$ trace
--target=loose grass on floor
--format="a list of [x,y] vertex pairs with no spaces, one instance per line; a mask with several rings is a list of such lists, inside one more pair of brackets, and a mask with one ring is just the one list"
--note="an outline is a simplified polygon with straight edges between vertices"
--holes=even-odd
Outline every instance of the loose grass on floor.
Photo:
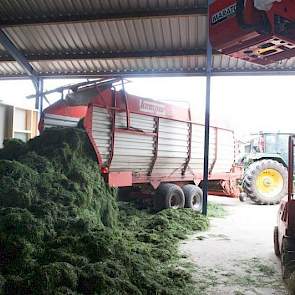
[[217,291],[222,292],[219,290],[228,290],[223,292],[237,292],[233,294],[244,294],[247,292],[252,292],[254,294],[266,294],[267,290],[272,290],[278,294],[286,294],[285,288],[281,278],[281,274],[276,270],[274,265],[265,258],[254,257],[250,259],[235,260],[227,265],[225,270],[223,265],[216,265],[215,267],[207,268],[195,268],[194,272],[195,276],[195,280],[197,282],[197,288],[200,295],[213,294]]
[[15,140],[6,142],[4,149],[0,150],[0,294],[126,294],[194,294],[194,285],[189,272],[179,266],[178,241],[185,238],[191,231],[204,230],[209,226],[207,218],[189,209],[175,210],[167,210],[154,214],[146,210],[138,210],[130,204],[116,202],[116,190],[108,188],[99,172],[94,153],[84,131],[73,128],[48,129],[40,136],[25,144]]
[[226,211],[222,205],[210,202],[208,204],[208,217],[215,218],[222,218],[226,216]]

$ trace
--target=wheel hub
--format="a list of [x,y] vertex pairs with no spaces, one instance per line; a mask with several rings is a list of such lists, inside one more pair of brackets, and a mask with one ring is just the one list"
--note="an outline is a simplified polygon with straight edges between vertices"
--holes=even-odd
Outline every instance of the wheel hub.
[[174,209],[178,209],[180,207],[179,204],[179,198],[177,196],[173,195],[171,198],[171,207]]
[[256,187],[259,193],[267,197],[273,197],[280,193],[283,189],[284,183],[283,177],[280,172],[274,169],[266,169],[262,171],[261,171],[257,177],[256,180]]
[[272,179],[269,177],[265,177],[265,179],[263,181],[264,186],[268,187],[272,185]]
[[196,195],[193,197],[193,198],[192,202],[194,210],[195,209],[199,209],[200,205],[200,197]]

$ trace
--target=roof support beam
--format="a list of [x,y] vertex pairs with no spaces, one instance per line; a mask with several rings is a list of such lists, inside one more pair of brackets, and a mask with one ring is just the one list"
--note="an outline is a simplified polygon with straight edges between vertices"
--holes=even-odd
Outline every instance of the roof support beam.
[[[121,52],[75,52],[63,52],[65,51],[57,52],[51,52],[47,54],[42,53],[38,54],[23,54],[28,62],[63,60],[85,60],[108,59],[113,59],[136,58],[149,58],[181,56],[198,56],[206,54],[206,49],[198,49],[195,48],[191,49],[183,49],[161,50],[158,51],[154,50],[150,51],[150,50],[139,51]],[[14,60],[10,56],[4,55],[0,56],[0,62],[9,62]]]
[[14,60],[18,62],[32,80],[35,87],[37,87],[37,77],[38,75],[30,64],[26,58],[16,47],[6,34],[0,28],[0,42],[2,45],[4,47]]
[[165,9],[147,10],[127,11],[108,13],[78,14],[63,14],[51,16],[52,15],[33,16],[29,16],[16,18],[6,19],[0,21],[0,28],[16,26],[30,25],[51,24],[69,23],[80,22],[103,21],[110,21],[145,18],[164,17],[178,16],[191,15],[207,15],[207,7],[193,7],[191,8],[175,8]]
[[[206,69],[201,68],[198,70],[193,69],[191,70],[186,70],[182,71],[178,70],[174,71],[170,70],[166,71],[162,70],[149,70],[145,72],[133,71],[129,71],[131,70],[117,72],[115,71],[105,71],[99,72],[87,71],[83,72],[60,74],[62,73],[40,73],[39,76],[45,79],[94,79],[100,77],[121,77],[123,76],[127,78],[150,77],[181,77],[185,76],[192,77],[206,77]],[[212,71],[212,77],[222,77],[233,76],[237,77],[250,76],[291,76],[295,77],[295,67],[294,69],[282,70],[268,70],[270,69],[252,70],[248,69],[243,71],[240,70],[224,72],[215,70]],[[14,75],[0,75],[0,81],[5,80],[23,80],[28,79],[28,77],[19,73]]]

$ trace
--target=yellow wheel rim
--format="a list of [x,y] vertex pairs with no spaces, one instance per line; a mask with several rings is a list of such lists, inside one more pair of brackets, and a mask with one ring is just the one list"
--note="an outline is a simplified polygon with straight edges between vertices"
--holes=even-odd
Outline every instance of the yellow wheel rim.
[[280,193],[282,191],[284,184],[283,176],[277,170],[273,169],[265,169],[257,176],[256,183],[256,187],[259,193],[266,197],[273,197]]

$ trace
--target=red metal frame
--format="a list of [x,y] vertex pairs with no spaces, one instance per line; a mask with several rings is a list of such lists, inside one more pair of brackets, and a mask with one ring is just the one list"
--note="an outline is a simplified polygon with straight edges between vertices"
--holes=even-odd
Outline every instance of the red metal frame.
[[189,123],[189,134],[188,151],[188,156],[183,168],[182,175],[186,175],[185,174],[189,165],[191,159],[192,145],[192,123]]
[[93,112],[93,106],[91,105],[89,105],[86,116],[85,115],[84,122],[84,127],[86,131],[90,141],[94,149],[100,168],[102,168],[102,158],[100,154],[99,150],[92,135],[92,120],[91,120]]
[[[141,175],[140,174],[135,177],[133,177],[133,183],[137,183],[138,184],[143,183],[150,182],[154,180],[159,182],[159,183],[163,182],[180,181],[192,181],[196,183],[201,183],[199,182],[203,180],[203,174],[201,173],[196,173],[193,177],[189,175],[185,175],[181,177],[174,177],[171,175],[166,176],[154,175],[151,176]],[[209,176],[209,180],[216,180],[233,181],[241,178],[242,174],[242,168],[237,166],[235,166],[232,170],[231,172],[220,173],[216,173]]]
[[215,148],[214,159],[211,166],[209,171],[209,175],[211,175],[217,161],[218,145],[218,129],[217,127],[213,128],[215,129],[215,134],[216,138],[215,143]]
[[[210,32],[210,38],[213,47],[225,54],[244,60],[262,65],[266,65],[278,61],[295,56],[295,4],[293,0],[284,0],[274,3],[272,9],[268,12],[259,10],[254,7],[254,0],[224,0],[222,1],[215,1],[209,6]],[[293,23],[293,26],[287,29],[288,23]],[[244,5],[244,9],[240,8]]]
[[289,143],[288,150],[289,154],[288,165],[288,195],[281,201],[277,219],[278,221],[278,234],[279,248],[282,249],[282,242],[284,238],[295,238],[295,201],[293,198],[294,194],[293,191],[294,187],[293,186],[294,164],[294,154],[295,140],[295,136],[289,136]]
[[[140,97],[134,95],[128,94],[126,97],[128,101],[128,107],[129,113],[133,113],[166,119],[170,119],[181,122],[190,122],[188,108],[181,107],[166,103]],[[109,109],[112,108],[110,95],[111,97],[110,89],[107,89],[99,93],[101,94],[93,98],[92,103],[95,106]],[[126,112],[126,106],[124,98],[121,93],[117,91],[116,96],[117,105],[116,110],[118,112]],[[104,99],[101,98],[104,97]]]
[[130,127],[130,117],[129,106],[127,97],[126,93],[123,78],[122,81],[122,95],[124,99],[126,107],[126,117],[127,129],[131,128]]
[[[88,107],[86,106],[69,106],[66,101],[62,100],[60,100],[46,108],[46,113],[68,117],[72,117],[80,119],[81,118],[85,117]],[[41,115],[40,122],[39,120],[38,128],[39,132],[42,132],[44,128],[44,111]]]
[[156,129],[155,127],[156,134],[155,141],[154,156],[150,169],[149,174],[148,172],[148,176],[151,176],[156,162],[157,161],[158,153],[158,149],[159,133],[159,118],[157,118],[159,117],[155,118],[156,122]]
[[132,172],[111,172],[106,175],[107,181],[109,184],[111,183],[113,187],[125,187],[132,186],[133,182],[132,181]]
[[288,201],[286,205],[287,222],[285,232],[286,235],[295,238],[295,200],[293,199],[294,193],[293,189],[294,189],[293,179],[294,171],[294,152],[295,140],[295,136],[290,136],[289,139],[289,149],[288,170]]
[[[186,108],[163,102],[159,102],[152,99],[144,98],[129,94],[127,96],[129,112],[135,114],[144,115],[166,119],[171,119],[175,121],[182,122],[191,123],[200,126],[204,126],[204,124],[197,123],[192,121],[189,114],[189,108]],[[110,109],[114,109],[118,112],[126,112],[125,103],[120,93],[121,92],[116,91],[116,99],[117,105],[115,109],[112,105],[111,94],[110,89],[106,89],[94,98],[91,102],[92,106]],[[146,111],[139,106],[143,104],[146,104],[159,106],[150,111]],[[221,130],[229,131],[233,133],[233,130],[226,128],[214,126],[210,126]],[[131,127],[132,133],[133,131]]]
[[187,160],[184,166],[182,173],[182,175],[185,175],[187,169],[189,165],[191,158],[191,154],[192,138],[192,125],[191,121],[192,121],[191,115],[191,111],[189,107],[188,111],[190,124],[189,122],[189,134],[188,151],[188,155]]
[[113,87],[112,91],[112,95],[113,107],[111,111],[112,119],[111,144],[110,152],[109,156],[108,167],[110,167],[113,158],[114,152],[114,145],[115,133],[116,115],[116,99],[115,90]]
[[294,142],[295,138],[294,136],[290,136],[289,139],[289,149],[288,166],[288,201],[291,201],[293,198],[293,182],[294,164],[294,148],[295,144]]
[[86,114],[88,107],[79,105],[77,106],[71,106],[64,100],[60,100],[58,101],[46,108],[46,113],[58,115],[71,117],[78,118],[83,118]]

